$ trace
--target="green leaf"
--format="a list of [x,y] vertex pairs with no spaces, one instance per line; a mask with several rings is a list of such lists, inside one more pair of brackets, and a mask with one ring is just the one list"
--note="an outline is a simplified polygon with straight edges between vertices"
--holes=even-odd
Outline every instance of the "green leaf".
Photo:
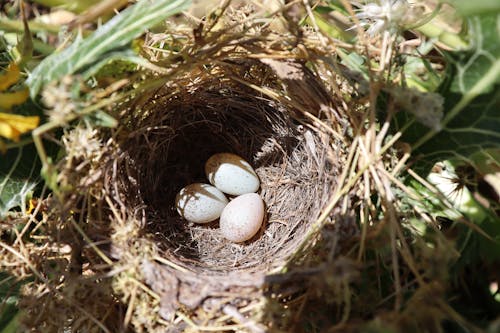
[[457,240],[457,248],[461,251],[461,256],[457,264],[457,268],[459,269],[471,264],[480,263],[492,263],[500,260],[500,218],[491,212],[486,212],[488,215],[482,221],[472,221],[480,227],[483,232],[490,236],[491,239],[487,238],[480,234],[468,228],[460,228],[460,234]]
[[488,149],[479,151],[471,155],[470,158],[477,171],[481,175],[493,174],[499,172],[500,172],[500,147],[496,148]]
[[38,160],[38,156],[33,145],[23,146],[18,148],[8,150],[5,154],[0,156],[0,218],[5,217],[9,211],[15,208],[19,208],[23,209],[27,206],[27,202],[31,197],[39,181],[40,164]]
[[447,70],[446,79],[440,87],[438,92],[444,97],[444,118],[441,123],[441,129],[437,128],[430,130],[416,122],[408,126],[410,120],[406,114],[401,113],[397,115],[394,125],[397,130],[407,126],[403,133],[403,140],[412,144],[414,155],[420,159],[414,168],[425,174],[436,161],[451,158],[467,159],[470,154],[486,149],[500,147],[500,84],[500,35],[497,29],[500,25],[500,15],[488,15],[480,17],[472,17],[469,22],[471,28],[469,37],[473,49],[468,52],[457,52],[448,54],[450,64]]
[[20,286],[22,285],[22,281],[17,281],[14,277],[7,274],[3,272],[0,272],[0,333],[12,333],[17,332],[18,322],[17,318],[19,313],[18,311],[17,304],[19,293]]
[[[500,113],[500,90],[497,91],[477,98],[440,131],[422,145],[415,150],[414,156],[418,156],[420,164],[424,169],[428,169],[437,161],[451,158],[466,159],[472,154],[491,148],[500,146]],[[417,142],[428,129],[419,123],[414,123],[404,132],[403,139],[407,142]],[[444,107],[445,109],[449,109],[461,99],[461,95],[453,94],[448,94]],[[408,118],[401,120],[408,115],[405,114],[398,117],[402,123],[409,122]]]
[[472,94],[480,94],[490,92],[495,84],[500,83],[500,14],[492,15],[476,16],[469,19],[470,36],[473,37],[473,52],[465,59],[459,59],[453,63],[457,70],[457,74],[451,86],[451,90],[465,95]]
[[191,0],[141,0],[114,17],[85,39],[77,38],[74,43],[60,53],[56,53],[43,60],[30,75],[27,81],[32,97],[36,96],[43,85],[58,79],[64,76],[85,71],[87,76],[95,72],[92,68],[94,64],[103,65],[111,53],[116,60],[116,51],[124,48],[135,38],[141,35],[147,29],[160,23],[166,18],[187,8]]
[[432,66],[431,62],[426,57],[434,48],[434,41],[423,42],[412,54],[404,56],[404,65],[403,69],[407,86],[411,88],[414,87],[424,91],[435,91],[439,86],[441,80],[436,70]]
[[149,68],[154,65],[144,58],[136,54],[133,50],[127,48],[123,48],[113,52],[107,53],[105,58],[98,62],[93,64],[88,68],[83,70],[82,75],[87,78],[95,74],[100,71],[100,69],[107,65],[121,61],[125,63],[131,64],[135,64],[141,66],[145,68]]
[[1,330],[0,333],[15,333],[19,331],[18,322],[19,312],[15,312],[15,314],[8,312],[6,312],[5,317],[9,316],[9,321],[4,327],[0,327]]
[[454,6],[462,15],[467,16],[479,14],[495,13],[500,12],[500,1],[496,0],[483,0],[479,1],[463,0],[452,0],[451,2]]
[[84,120],[85,119],[91,123],[91,124],[102,127],[114,128],[118,125],[118,121],[114,118],[108,114],[101,110],[99,110],[89,115],[85,116]]

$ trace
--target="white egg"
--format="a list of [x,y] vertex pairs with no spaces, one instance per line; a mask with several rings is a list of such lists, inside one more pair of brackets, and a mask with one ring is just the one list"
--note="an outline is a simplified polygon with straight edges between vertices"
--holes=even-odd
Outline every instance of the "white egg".
[[176,207],[179,214],[188,221],[196,223],[207,223],[215,220],[220,217],[220,214],[228,203],[226,196],[219,190],[215,187],[208,184],[199,183],[195,183],[182,188],[176,197]]
[[220,153],[212,156],[208,159],[205,165],[205,172],[207,177],[211,184],[215,186],[223,192],[232,195],[238,195],[255,192],[259,189],[260,183],[258,176],[248,162],[239,156],[231,153]]
[[264,216],[264,202],[258,194],[254,193],[247,193],[239,196],[232,200],[224,209],[220,217],[220,229],[223,236],[227,239],[233,242],[243,242],[253,237],[261,227]]

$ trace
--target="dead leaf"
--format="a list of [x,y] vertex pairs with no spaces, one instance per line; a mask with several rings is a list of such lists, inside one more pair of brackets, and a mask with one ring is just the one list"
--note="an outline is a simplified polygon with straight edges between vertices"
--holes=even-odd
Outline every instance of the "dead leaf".
[[[6,113],[0,113],[0,136],[10,139],[14,141],[18,141],[21,134],[25,133],[32,130],[38,126],[40,120],[38,116],[25,116],[17,115]],[[1,93],[0,95],[0,101],[1,99]]]
[[24,103],[29,97],[29,91],[27,88],[25,89],[13,92],[4,93],[0,93],[0,109],[8,110],[12,108],[14,105],[18,105]]
[[16,63],[12,62],[7,68],[6,72],[0,75],[0,91],[4,91],[18,81],[20,77],[20,72],[19,68]]

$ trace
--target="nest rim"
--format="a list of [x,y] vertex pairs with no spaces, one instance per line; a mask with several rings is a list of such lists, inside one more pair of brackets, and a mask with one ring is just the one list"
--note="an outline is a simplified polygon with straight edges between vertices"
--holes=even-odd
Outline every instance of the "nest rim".
[[[126,153],[127,173],[121,175],[122,194],[118,194],[133,207],[132,211],[141,216],[141,235],[154,243],[161,257],[184,269],[209,275],[217,275],[235,271],[265,274],[274,269],[283,266],[294,249],[302,242],[308,228],[316,219],[329,198],[335,185],[335,176],[340,173],[340,158],[332,159],[338,154],[328,142],[330,137],[321,129],[298,117],[296,110],[260,94],[237,80],[228,80],[225,68],[214,68],[194,83],[188,75],[156,91],[141,106],[141,113],[134,112],[139,105],[129,109],[127,123],[140,124],[130,131],[121,146]],[[253,166],[261,180],[260,194],[266,205],[266,217],[262,227],[252,239],[241,244],[232,243],[223,239],[217,228],[218,220],[204,225],[187,224],[178,216],[173,204],[175,196],[182,187],[195,182],[209,182],[205,179],[203,164],[208,157],[218,152],[230,152],[241,156]],[[277,79],[269,74],[269,68],[256,61],[247,59],[244,66],[238,66],[248,74],[248,67],[259,74],[254,77],[246,76],[247,80],[259,80],[264,71],[273,82]],[[126,184],[131,178],[137,183],[131,188]],[[148,160],[147,156],[160,156],[159,161]],[[178,175],[181,180],[171,180],[170,174]],[[171,237],[176,234],[184,235],[176,240]],[[141,195],[126,195],[135,191]],[[191,241],[201,239],[203,244]],[[279,204],[279,212],[273,210]]]

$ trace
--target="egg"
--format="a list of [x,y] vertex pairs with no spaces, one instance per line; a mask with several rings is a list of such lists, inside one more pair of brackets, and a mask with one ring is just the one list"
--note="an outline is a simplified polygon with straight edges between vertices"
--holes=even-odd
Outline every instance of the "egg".
[[215,220],[220,217],[222,211],[228,203],[228,200],[222,192],[212,185],[201,183],[195,183],[182,188],[177,195],[175,201],[177,211],[182,217],[191,222],[198,223],[207,223]]
[[259,189],[260,183],[259,179],[256,173],[249,163],[239,156],[231,153],[219,153],[210,157],[205,164],[205,172],[209,182],[223,192],[230,195],[239,195],[256,192]]
[[237,197],[227,204],[220,217],[220,231],[225,238],[233,242],[243,242],[253,237],[257,233],[261,226],[264,218],[264,202],[258,194],[254,193],[248,193]]

